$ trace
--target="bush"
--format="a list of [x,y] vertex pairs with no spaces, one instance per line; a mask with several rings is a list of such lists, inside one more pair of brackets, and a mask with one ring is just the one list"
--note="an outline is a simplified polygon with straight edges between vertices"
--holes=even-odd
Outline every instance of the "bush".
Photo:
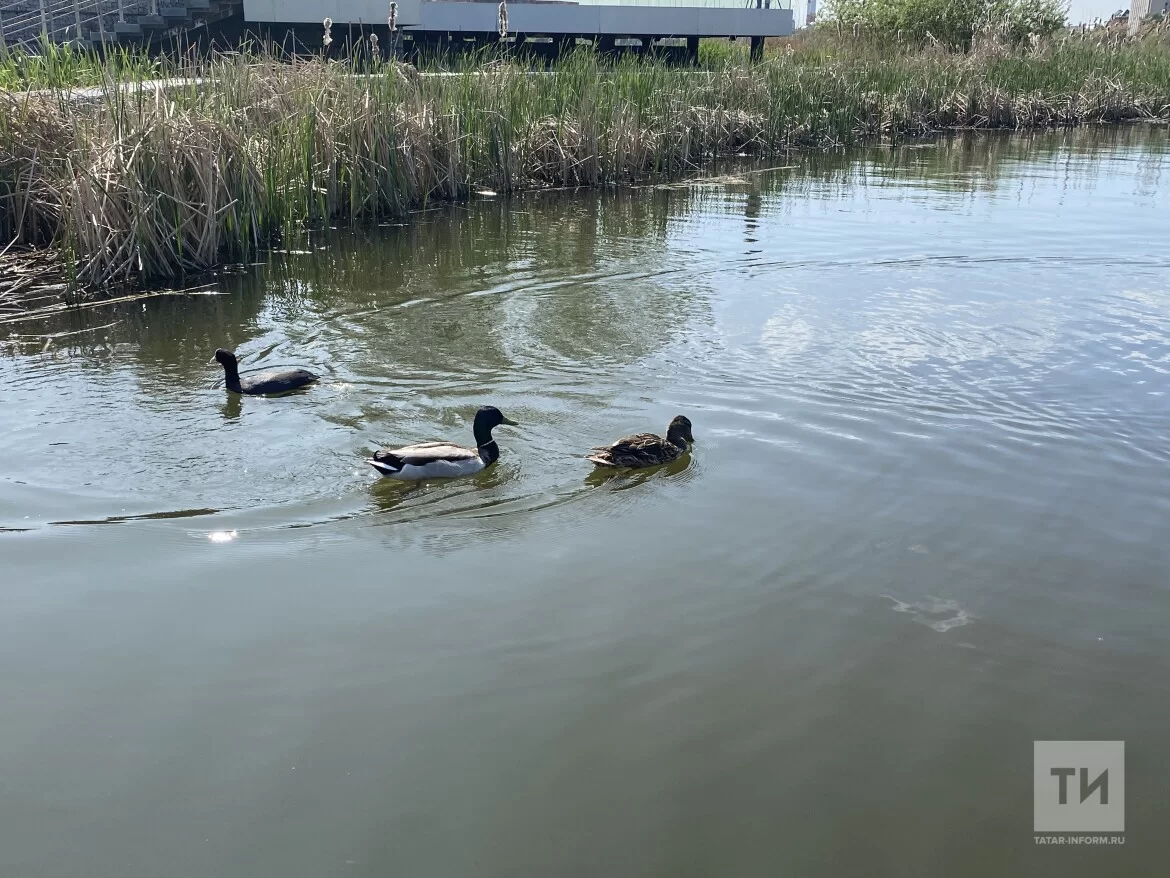
[[952,48],[968,49],[976,33],[984,32],[999,34],[1017,44],[1026,40],[1030,34],[1049,36],[1064,25],[1067,7],[1064,0],[832,0],[829,15],[847,29],[859,28],[867,36],[892,39],[900,37],[909,43],[922,44],[932,37]]

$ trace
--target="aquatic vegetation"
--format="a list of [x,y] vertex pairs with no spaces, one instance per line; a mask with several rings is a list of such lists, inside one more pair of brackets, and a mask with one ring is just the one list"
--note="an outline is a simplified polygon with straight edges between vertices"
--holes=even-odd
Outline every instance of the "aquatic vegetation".
[[1064,0],[833,0],[830,11],[832,20],[821,26],[840,24],[843,31],[879,35],[885,39],[921,44],[936,40],[953,47],[967,48],[981,31],[993,31],[1015,43],[1022,43],[1032,34],[1050,36],[1064,26],[1067,6]]
[[136,48],[122,46],[110,48],[104,57],[92,51],[82,50],[71,44],[58,44],[45,41],[31,51],[21,47],[0,47],[0,88],[9,89],[34,88],[63,88],[99,85],[111,77],[123,80],[148,79],[171,75],[179,69],[180,63],[164,55],[150,55]]
[[916,136],[953,127],[1036,127],[1170,116],[1170,56],[1161,45],[1117,46],[1066,38],[1023,51],[994,48],[958,55],[937,50],[911,53],[824,43],[779,48],[757,65],[727,49],[708,49],[699,69],[631,59],[610,61],[581,49],[544,72],[504,59],[464,58],[440,76],[360,52],[348,61],[242,53],[171,61],[165,72],[179,81],[159,88],[145,82],[156,68],[125,58],[100,67],[102,90],[78,100],[60,76],[46,88],[0,92],[0,235],[17,246],[55,249],[77,285],[166,281],[224,262],[246,260],[281,236],[312,225],[399,216],[437,199],[460,199],[475,191],[606,185],[690,173],[712,156],[745,153],[766,155],[796,148],[833,148],[865,139]]

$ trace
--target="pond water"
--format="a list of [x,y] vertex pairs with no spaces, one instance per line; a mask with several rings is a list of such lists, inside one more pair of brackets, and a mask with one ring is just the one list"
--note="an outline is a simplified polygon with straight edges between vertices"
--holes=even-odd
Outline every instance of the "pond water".
[[[739,168],[718,180],[602,193],[547,193],[420,212],[409,225],[320,234],[222,276],[213,295],[155,299],[0,329],[0,876],[7,878],[322,878],[326,876],[934,876],[1155,874],[1166,869],[1170,748],[1170,539],[1170,139],[1162,128],[968,138],[837,156],[795,156],[786,169]],[[1126,844],[1103,849],[1038,847],[1032,832],[1033,740],[1124,740],[1127,747]],[[501,462],[473,479],[410,486],[379,479],[362,459],[378,445],[437,438],[471,443],[470,418],[480,404],[495,404],[522,426],[500,428]],[[694,421],[694,454],[666,470],[598,478],[580,455],[627,432],[662,431],[676,412]],[[210,358],[216,346],[237,348],[244,366],[300,363],[324,374],[319,387],[279,399],[229,397]]]

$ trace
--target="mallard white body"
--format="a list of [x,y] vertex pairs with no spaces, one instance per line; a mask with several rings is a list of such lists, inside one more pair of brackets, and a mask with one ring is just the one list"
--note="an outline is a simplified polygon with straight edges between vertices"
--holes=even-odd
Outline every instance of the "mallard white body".
[[385,455],[387,451],[403,462],[397,469],[395,463],[376,459],[369,460],[370,465],[386,477],[403,480],[458,477],[470,475],[485,469],[489,464],[477,450],[440,442],[418,444],[380,452]]
[[495,407],[484,407],[477,412],[473,428],[477,443],[475,449],[446,442],[429,442],[378,450],[367,462],[385,477],[404,481],[468,476],[481,471],[495,462],[500,454],[499,448],[491,434],[493,428],[501,424],[516,425],[514,421],[506,418]]

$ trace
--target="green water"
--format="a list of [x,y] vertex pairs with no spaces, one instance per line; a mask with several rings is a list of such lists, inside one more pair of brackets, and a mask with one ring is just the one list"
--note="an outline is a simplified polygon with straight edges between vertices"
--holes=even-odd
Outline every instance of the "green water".
[[[602,193],[552,193],[423,211],[409,225],[315,235],[260,263],[226,271],[211,296],[158,299],[0,328],[0,873],[5,878],[258,878],[526,876],[1122,876],[1165,872],[1170,712],[1170,397],[1170,142],[1164,129],[967,138],[934,146],[793,159],[787,170],[732,169],[723,181]],[[1035,739],[1126,741],[1125,846],[1060,849],[1033,844],[1032,750]],[[439,438],[471,443],[470,418],[480,404],[495,404],[523,426],[500,428],[501,462],[467,481],[406,486],[381,480],[362,460],[377,445]],[[643,476],[596,477],[580,455],[627,432],[663,430],[677,412],[691,417],[698,445],[682,464]],[[217,386],[216,346],[236,348],[245,366],[304,364],[325,376],[312,391],[280,399],[233,398]]]

